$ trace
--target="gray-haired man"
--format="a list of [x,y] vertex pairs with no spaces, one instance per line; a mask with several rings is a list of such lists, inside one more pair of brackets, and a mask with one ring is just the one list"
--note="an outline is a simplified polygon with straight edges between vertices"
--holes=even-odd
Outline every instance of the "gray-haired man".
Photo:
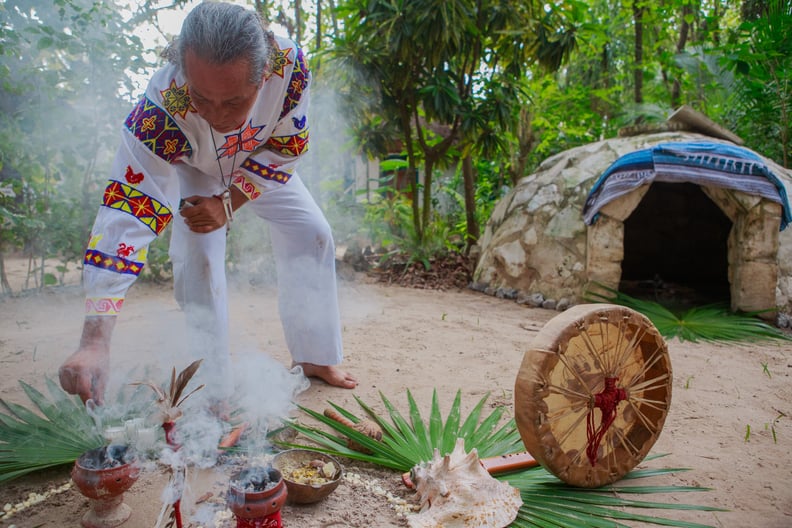
[[358,381],[338,367],[343,357],[336,289],[334,244],[328,223],[294,170],[308,146],[308,93],[311,77],[299,46],[266,30],[257,13],[232,4],[204,2],[190,12],[177,39],[164,51],[169,64],[154,74],[143,97],[126,119],[121,142],[85,256],[86,316],[79,348],[60,366],[60,381],[65,390],[102,403],[110,364],[110,337],[127,292],[145,263],[148,245],[173,220],[170,254],[174,266],[175,296],[187,315],[192,346],[205,360],[201,370],[212,373],[210,390],[220,399],[229,393],[228,313],[225,268],[226,230],[230,227],[234,212],[244,205],[269,224],[277,268],[280,316],[293,362],[302,366],[307,377],[318,377],[335,387],[354,388]]

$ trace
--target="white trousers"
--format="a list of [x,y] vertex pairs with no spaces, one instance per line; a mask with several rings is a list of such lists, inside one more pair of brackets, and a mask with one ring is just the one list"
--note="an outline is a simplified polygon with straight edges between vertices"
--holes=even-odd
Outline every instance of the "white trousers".
[[[319,365],[337,365],[342,362],[343,353],[335,271],[335,248],[330,227],[322,212],[296,173],[287,183],[263,192],[257,199],[243,205],[269,224],[272,248],[276,264],[279,312],[287,346],[294,362],[307,362]],[[226,230],[221,229],[205,234],[194,233],[188,229],[180,215],[175,213],[169,254],[173,264],[175,296],[186,315],[191,355],[204,359],[199,372],[202,383],[207,383],[208,394],[218,398],[228,397],[233,386],[230,369],[228,298],[225,264]],[[182,165],[179,169],[182,198],[193,195],[208,196],[218,194],[223,191],[218,178],[213,178]]]

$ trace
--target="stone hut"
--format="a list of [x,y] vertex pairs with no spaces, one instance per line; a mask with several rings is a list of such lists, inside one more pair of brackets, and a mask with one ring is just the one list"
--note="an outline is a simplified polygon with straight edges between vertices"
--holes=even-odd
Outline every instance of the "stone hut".
[[792,196],[792,173],[755,153],[776,177],[782,200],[773,200],[748,192],[704,184],[655,182],[635,187],[602,206],[589,224],[584,219],[584,211],[593,189],[605,171],[625,155],[670,142],[713,142],[733,146],[736,142],[695,132],[675,130],[610,139],[570,149],[545,160],[533,174],[522,179],[496,206],[479,243],[479,254],[472,288],[533,305],[561,310],[585,301],[585,295],[597,282],[632,295],[653,292],[655,297],[685,296],[703,302],[727,301],[733,310],[752,311],[776,309],[781,316],[792,313],[792,228],[780,229],[788,220],[788,210],[783,206],[787,196]]

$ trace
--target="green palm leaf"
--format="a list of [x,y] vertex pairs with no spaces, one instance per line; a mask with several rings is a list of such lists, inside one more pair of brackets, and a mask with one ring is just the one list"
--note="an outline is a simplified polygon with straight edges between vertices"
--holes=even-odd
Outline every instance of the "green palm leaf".
[[759,312],[742,314],[731,312],[726,305],[712,304],[693,308],[678,316],[657,302],[635,298],[601,284],[593,283],[597,287],[608,293],[586,291],[585,300],[592,302],[605,302],[625,306],[645,315],[653,324],[664,338],[676,337],[682,341],[734,342],[778,339],[792,342],[792,337],[780,330],[760,320],[756,316]]
[[[310,409],[300,406],[303,412],[330,428],[333,432],[292,421],[288,424],[314,444],[280,443],[281,447],[302,448],[371,463],[405,473],[417,465],[432,458],[435,448],[443,454],[450,453],[457,438],[464,438],[467,452],[475,448],[481,458],[505,455],[525,450],[514,420],[510,418],[498,429],[505,408],[499,406],[481,420],[482,410],[489,395],[484,395],[464,419],[461,414],[461,390],[457,393],[447,417],[443,420],[437,393],[433,392],[428,424],[424,422],[417,403],[408,389],[409,422],[384,395],[379,394],[388,415],[381,416],[356,396],[356,400],[368,417],[378,423],[383,431],[382,441],[378,442],[351,428]],[[708,491],[706,487],[634,485],[633,481],[676,473],[685,469],[674,468],[633,470],[622,478],[622,482],[595,489],[586,489],[569,486],[540,466],[496,477],[521,490],[523,502],[516,519],[510,526],[516,528],[539,527],[568,528],[629,527],[620,521],[642,522],[684,528],[707,528],[700,524],[626,511],[625,508],[637,509],[723,511],[718,508],[687,504],[637,500],[622,495],[658,494]],[[330,402],[338,412],[354,423],[362,419],[350,411]],[[372,451],[368,454],[347,448],[347,437]]]
[[67,395],[53,380],[45,379],[50,397],[24,382],[20,381],[23,391],[33,404],[32,408],[0,399],[0,405],[6,413],[0,413],[0,484],[32,472],[47,468],[70,464],[86,451],[100,446],[106,443],[77,396]]
[[[497,408],[478,425],[478,420],[482,409],[489,395],[483,396],[466,420],[461,420],[461,391],[458,392],[446,419],[442,417],[437,392],[433,392],[433,401],[427,426],[411,393],[408,389],[409,422],[384,394],[380,396],[390,422],[380,416],[368,405],[356,396],[356,400],[368,417],[376,422],[383,430],[382,441],[376,441],[357,431],[308,408],[298,407],[304,412],[342,435],[337,436],[320,429],[291,421],[290,426],[320,446],[306,446],[282,442],[282,447],[301,447],[362,461],[369,462],[400,471],[408,471],[421,462],[431,460],[436,448],[443,454],[451,453],[457,438],[464,438],[466,451],[477,449],[480,457],[498,456],[525,450],[513,420],[509,420],[502,428],[495,430],[503,414],[503,407]],[[348,419],[355,423],[361,419],[348,410],[330,402],[331,406]],[[374,454],[367,454],[347,448],[347,437],[370,450]]]

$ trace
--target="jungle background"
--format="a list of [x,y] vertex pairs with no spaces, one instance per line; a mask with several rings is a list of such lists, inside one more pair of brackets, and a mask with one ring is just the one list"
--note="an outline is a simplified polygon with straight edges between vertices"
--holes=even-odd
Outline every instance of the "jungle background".
[[[566,1],[549,4],[496,0],[321,0],[257,1],[249,3],[278,31],[296,40],[305,50],[314,76],[311,154],[300,172],[328,216],[339,246],[373,250],[374,262],[433,263],[451,260],[456,282],[464,286],[466,259],[498,199],[546,157],[575,146],[615,136],[621,127],[661,122],[682,103],[694,107],[744,139],[745,145],[789,168],[792,123],[792,4],[787,0]],[[3,296],[60,284],[81,267],[82,256],[118,140],[121,123],[144,89],[147,76],[161,63],[159,52],[179,28],[178,20],[195,2],[173,1],[7,0],[0,5],[0,286]],[[255,267],[264,281],[273,267],[244,227],[232,231],[228,247],[229,268]],[[142,280],[168,280],[167,232],[152,246]],[[11,286],[5,268],[9,258],[27,260],[27,276],[22,286]]]

